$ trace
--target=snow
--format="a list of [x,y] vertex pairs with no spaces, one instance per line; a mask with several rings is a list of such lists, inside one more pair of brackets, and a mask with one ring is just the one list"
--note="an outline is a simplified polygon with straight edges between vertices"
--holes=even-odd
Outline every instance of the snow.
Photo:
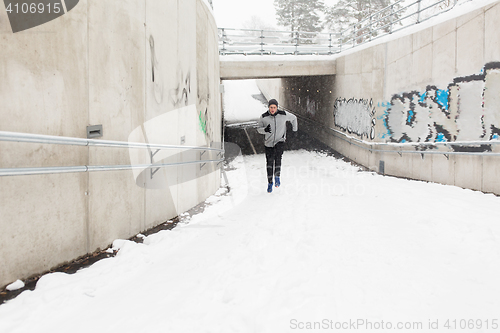
[[326,61],[334,59],[339,55],[337,54],[333,55],[220,55],[220,60],[226,62],[255,62],[253,61],[266,62],[290,61],[299,62],[322,61]]
[[267,111],[266,106],[260,101],[250,95],[261,96],[261,93],[257,85],[255,80],[227,80],[223,82],[225,91],[223,100],[224,120],[228,123],[239,123],[259,119],[261,114]]
[[293,332],[299,327],[327,319],[339,323],[362,320],[374,323],[422,322],[426,329],[429,320],[439,319],[442,326],[446,319],[497,319],[500,305],[500,226],[497,215],[500,197],[455,187],[400,179],[364,172],[345,162],[319,152],[285,151],[282,186],[266,194],[265,159],[263,155],[239,157],[232,163],[232,170],[227,172],[231,190],[226,196],[223,190],[209,200],[212,204],[201,214],[193,215],[189,223],[181,223],[174,229],[147,236],[142,244],[124,240],[115,241],[112,248],[119,249],[116,257],[105,259],[72,275],[53,273],[40,278],[35,291],[27,291],[0,307],[0,332],[51,332],[69,329],[73,332]]
[[20,280],[16,280],[16,281],[10,284],[6,287],[6,290],[11,291],[13,291],[21,289],[25,287],[25,286],[24,282]]

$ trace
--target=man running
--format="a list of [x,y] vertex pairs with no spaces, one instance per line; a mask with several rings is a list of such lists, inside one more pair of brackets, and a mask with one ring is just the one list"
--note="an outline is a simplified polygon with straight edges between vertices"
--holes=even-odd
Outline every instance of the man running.
[[294,132],[298,131],[298,125],[296,116],[288,112],[281,110],[278,111],[278,102],[274,99],[269,100],[269,111],[262,114],[258,122],[258,132],[265,135],[265,150],[267,169],[268,187],[266,192],[271,193],[273,188],[273,174],[276,188],[280,186],[280,176],[282,155],[284,150],[284,143],[286,139],[286,123],[287,121],[291,122]]

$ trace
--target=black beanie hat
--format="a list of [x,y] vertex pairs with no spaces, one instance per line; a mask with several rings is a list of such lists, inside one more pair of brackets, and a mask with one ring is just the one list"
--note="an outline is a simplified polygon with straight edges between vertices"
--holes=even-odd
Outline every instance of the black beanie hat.
[[277,100],[273,99],[272,99],[270,100],[269,101],[269,106],[273,105],[272,104],[276,105],[276,107],[278,107],[278,103]]

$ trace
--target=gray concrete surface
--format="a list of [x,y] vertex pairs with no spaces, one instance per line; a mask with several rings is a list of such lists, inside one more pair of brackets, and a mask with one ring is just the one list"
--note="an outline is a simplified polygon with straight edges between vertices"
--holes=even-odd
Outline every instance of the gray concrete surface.
[[229,80],[232,79],[256,79],[277,78],[293,76],[304,76],[331,75],[335,74],[335,61],[330,59],[328,60],[323,57],[318,57],[318,60],[311,59],[311,57],[307,57],[307,60],[301,60],[307,56],[221,56],[220,61],[221,79]]
[[[110,140],[180,145],[183,138],[184,145],[210,146],[221,142],[221,117],[217,27],[211,11],[203,0],[167,1],[145,0],[137,1],[81,0],[74,9],[53,21],[13,35],[8,20],[0,20],[0,131],[6,131],[85,138],[87,125],[103,124],[103,140]],[[0,286],[47,270],[95,250],[105,248],[118,238],[127,238],[172,218],[198,204],[218,189],[220,184],[220,172],[213,166],[164,168],[147,183],[141,171],[111,171],[76,174],[0,177]],[[0,168],[87,165],[121,165],[150,163],[149,151],[135,149],[63,146],[7,142],[0,142]],[[194,156],[184,156],[173,150],[154,160],[180,161]],[[2,3],[0,17],[7,17]]]

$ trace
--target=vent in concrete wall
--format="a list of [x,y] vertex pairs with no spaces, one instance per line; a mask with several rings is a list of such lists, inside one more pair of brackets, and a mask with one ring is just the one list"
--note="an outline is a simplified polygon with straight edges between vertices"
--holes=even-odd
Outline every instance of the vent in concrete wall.
[[102,125],[94,125],[90,126],[87,126],[87,138],[95,138],[102,137],[103,135],[103,129]]

